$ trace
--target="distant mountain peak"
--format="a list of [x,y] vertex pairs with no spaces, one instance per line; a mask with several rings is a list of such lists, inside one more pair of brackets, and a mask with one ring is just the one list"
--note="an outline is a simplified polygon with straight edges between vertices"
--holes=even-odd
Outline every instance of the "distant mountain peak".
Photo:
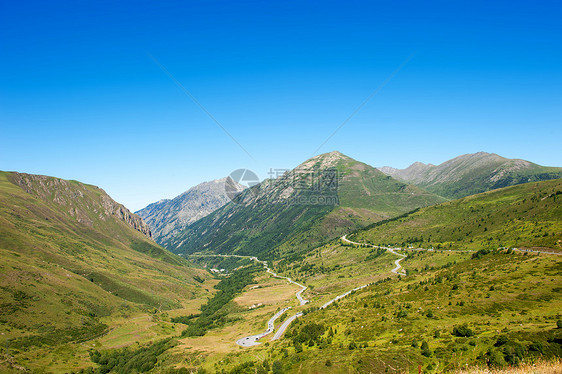
[[229,177],[224,177],[219,179],[203,182],[193,187],[172,199],[163,199],[155,203],[150,204],[136,213],[144,219],[148,224],[156,241],[161,243],[170,238],[178,232],[197,220],[202,218],[224,205],[230,201],[227,191],[226,183],[228,179],[228,187],[230,194],[243,191],[246,187],[234,181]]
[[313,157],[305,161],[295,168],[295,171],[318,169],[322,170],[336,167],[339,164],[343,161],[356,161],[338,151],[332,151],[332,152],[321,154]]

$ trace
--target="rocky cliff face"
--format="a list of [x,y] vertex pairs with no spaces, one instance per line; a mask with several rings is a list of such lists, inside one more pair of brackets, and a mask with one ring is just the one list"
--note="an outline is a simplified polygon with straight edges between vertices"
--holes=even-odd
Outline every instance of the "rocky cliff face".
[[113,218],[121,221],[152,239],[150,227],[138,216],[132,213],[124,206],[116,202],[103,190],[98,187],[86,185],[78,182],[40,175],[34,175],[22,173],[11,173],[9,179],[28,193],[44,201],[48,204],[54,204],[84,225],[93,227],[98,220],[107,221]]
[[[164,199],[149,205],[135,213],[140,216],[147,222],[151,229],[155,239],[159,243],[163,243],[185,228],[192,223],[206,216],[230,201],[227,195],[225,185],[229,177],[202,183],[192,188],[180,195],[172,199]],[[229,186],[230,190],[239,192],[243,191],[245,187],[229,179]]]

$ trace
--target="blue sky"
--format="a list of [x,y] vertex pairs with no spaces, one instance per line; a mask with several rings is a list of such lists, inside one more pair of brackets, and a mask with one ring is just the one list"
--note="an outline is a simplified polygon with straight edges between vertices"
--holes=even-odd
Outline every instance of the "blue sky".
[[[338,150],[369,165],[405,167],[415,161],[439,163],[464,153],[484,151],[552,166],[562,166],[562,6],[555,2],[486,2],[260,1],[221,1],[204,0],[169,2],[28,2],[4,1],[0,4],[0,169],[51,175],[98,185],[134,211],[156,200],[173,197],[201,181],[222,177],[239,168],[249,168],[265,179],[270,168],[292,168],[309,157],[347,117],[411,55],[408,62],[318,153]],[[249,157],[165,73],[148,55],[160,62],[253,157]]]

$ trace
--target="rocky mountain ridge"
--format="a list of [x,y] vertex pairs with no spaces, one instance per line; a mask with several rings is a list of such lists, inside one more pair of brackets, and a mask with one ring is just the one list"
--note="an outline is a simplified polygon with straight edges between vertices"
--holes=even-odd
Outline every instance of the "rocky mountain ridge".
[[26,192],[39,198],[49,203],[54,203],[60,206],[79,222],[90,227],[94,225],[94,220],[91,216],[92,212],[97,215],[100,220],[106,221],[111,217],[115,217],[121,220],[134,229],[142,233],[147,237],[152,238],[152,234],[148,225],[137,215],[130,212],[127,208],[113,200],[104,190],[96,186],[90,186],[96,189],[99,196],[99,200],[89,198],[89,193],[87,185],[81,183],[48,176],[13,172],[7,178]]
[[242,192],[246,187],[234,181],[229,177],[219,179],[205,182],[191,188],[187,191],[172,199],[163,199],[135,212],[148,223],[157,242],[162,243],[170,239],[180,231],[188,226],[192,223],[206,216],[230,201],[225,183],[228,183],[229,192],[233,193]]

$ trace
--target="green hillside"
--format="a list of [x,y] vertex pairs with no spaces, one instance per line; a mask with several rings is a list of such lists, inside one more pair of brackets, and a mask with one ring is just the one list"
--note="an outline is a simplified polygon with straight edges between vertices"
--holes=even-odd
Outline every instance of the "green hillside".
[[332,152],[312,158],[277,180],[268,180],[241,193],[236,200],[193,224],[170,241],[164,243],[167,248],[179,253],[190,253],[203,250],[210,250],[220,253],[231,253],[257,255],[263,258],[274,258],[274,252],[298,252],[312,248],[330,239],[373,222],[396,216],[418,207],[431,205],[445,200],[412,185],[395,180],[372,167],[336,152]]
[[[307,314],[292,324],[284,339],[268,350],[271,360],[278,360],[284,372],[315,373],[348,373],[350,368],[360,372],[382,373],[386,372],[417,373],[420,366],[424,373],[452,372],[474,365],[502,368],[543,358],[554,358],[562,356],[562,330],[558,326],[561,322],[562,299],[560,285],[562,281],[562,263],[558,255],[542,255],[503,251],[495,251],[477,256],[470,253],[427,252],[412,252],[402,264],[409,274],[406,278],[390,274],[393,259],[385,255],[369,259],[369,248],[353,249],[330,244],[302,261],[300,270],[316,269],[312,274],[301,270],[299,280],[312,287],[317,301],[310,305]],[[358,284],[358,278],[375,283],[322,310],[316,310],[327,294],[335,295]],[[382,264],[386,264],[386,273],[381,272]]]
[[409,245],[418,247],[442,249],[473,249],[507,247],[543,247],[562,250],[562,179],[518,185],[492,191],[421,209],[415,212],[383,224],[376,224],[353,235],[356,241],[364,241],[376,244],[389,244],[405,247]]
[[[115,321],[156,310],[160,311],[181,308],[193,300],[209,295],[199,282],[209,277],[205,271],[195,268],[188,262],[169,252],[152,241],[148,228],[141,219],[113,200],[102,190],[97,187],[51,177],[14,173],[0,172],[0,329],[2,342],[21,365],[26,366],[30,359],[31,368],[50,364],[40,361],[39,357],[47,356],[56,347],[66,347],[58,356],[65,356],[65,351],[73,352],[80,343],[104,336],[115,327]],[[74,354],[67,353],[70,361]]]

